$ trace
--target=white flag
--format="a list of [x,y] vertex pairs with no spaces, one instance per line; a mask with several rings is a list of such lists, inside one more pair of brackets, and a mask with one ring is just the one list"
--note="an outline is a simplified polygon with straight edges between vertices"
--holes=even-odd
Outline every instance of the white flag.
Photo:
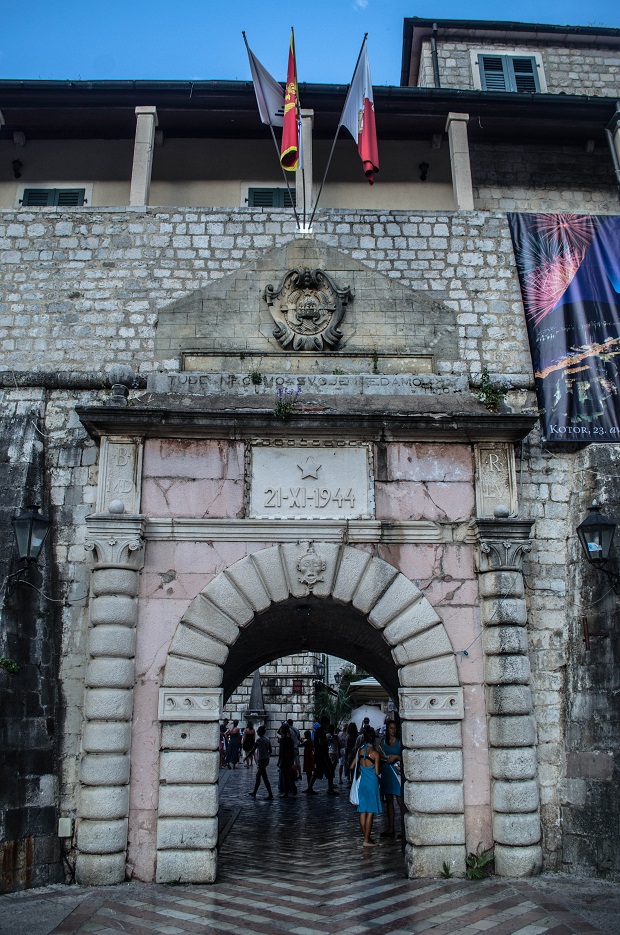
[[261,120],[265,124],[269,124],[273,126],[283,126],[284,118],[284,91],[282,87],[266,70],[252,52],[246,42],[254,88]]

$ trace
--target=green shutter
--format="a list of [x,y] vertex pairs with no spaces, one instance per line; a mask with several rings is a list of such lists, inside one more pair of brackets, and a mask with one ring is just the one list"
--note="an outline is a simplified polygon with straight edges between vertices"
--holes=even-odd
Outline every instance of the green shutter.
[[85,189],[54,189],[28,188],[24,190],[21,202],[23,206],[59,206],[63,207],[74,206],[82,206],[84,203]]
[[540,90],[538,80],[536,61],[533,57],[526,57],[514,56],[509,58],[513,72],[515,88],[517,92],[526,93],[532,93]]
[[478,60],[480,71],[482,89],[500,91],[509,90],[505,68],[504,56],[496,55],[485,55],[479,54]]
[[482,90],[505,91],[524,93],[532,93],[540,90],[538,78],[536,58],[531,56],[492,55],[478,54]]
[[291,189],[290,195],[287,188],[250,188],[248,194],[248,203],[250,207],[270,207],[289,208],[296,205],[295,190]]

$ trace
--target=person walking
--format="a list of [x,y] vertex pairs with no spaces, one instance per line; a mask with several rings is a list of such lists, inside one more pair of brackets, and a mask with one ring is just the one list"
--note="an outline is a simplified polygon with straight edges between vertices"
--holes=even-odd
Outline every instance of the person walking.
[[267,799],[273,799],[273,795],[267,771],[272,750],[270,741],[266,734],[266,728],[264,724],[258,727],[255,749],[255,753],[257,766],[257,771],[254,790],[248,794],[255,799],[261,782],[263,782],[267,791]]
[[229,769],[235,769],[239,760],[239,756],[241,748],[241,733],[239,727],[239,721],[235,719],[231,728],[227,731],[226,736],[227,743],[226,764]]
[[314,784],[318,779],[327,778],[328,784],[327,795],[339,795],[338,791],[334,789],[334,768],[331,761],[329,753],[329,717],[325,715],[321,718],[319,727],[315,729],[314,736],[314,744],[315,768],[309,786],[305,791],[309,794],[317,794],[314,789]]
[[253,755],[256,743],[256,732],[254,729],[253,722],[249,720],[243,733],[242,744],[242,748],[244,755],[244,760],[246,768],[251,768],[253,761]]
[[374,728],[366,727],[363,733],[363,742],[350,765],[351,770],[360,769],[359,798],[358,810],[360,826],[363,836],[363,846],[367,847],[376,846],[376,842],[371,837],[374,814],[382,814],[382,809],[379,790],[379,778],[381,761],[380,754],[373,748],[376,738]]
[[382,740],[380,749],[381,757],[380,790],[381,796],[386,796],[388,827],[386,831],[381,832],[381,837],[395,837],[395,800],[398,800],[400,813],[402,819],[403,809],[401,763],[402,757],[402,746],[397,734],[397,726],[395,721],[389,719],[386,724],[386,734]]
[[303,772],[305,773],[307,781],[307,785],[306,792],[310,785],[311,779],[315,768],[314,749],[314,744],[312,738],[311,730],[306,730],[304,733],[304,739],[301,744],[301,748],[303,749]]
[[357,749],[357,745],[358,731],[355,722],[351,721],[347,728],[345,755],[345,764],[348,782],[351,786],[352,776],[350,768],[349,770],[349,765]]
[[282,790],[280,796],[286,799],[289,795],[289,791],[292,795],[297,795],[297,790],[292,773],[295,759],[293,738],[292,739],[288,723],[284,723],[280,729],[280,739],[278,765],[280,772],[281,788]]

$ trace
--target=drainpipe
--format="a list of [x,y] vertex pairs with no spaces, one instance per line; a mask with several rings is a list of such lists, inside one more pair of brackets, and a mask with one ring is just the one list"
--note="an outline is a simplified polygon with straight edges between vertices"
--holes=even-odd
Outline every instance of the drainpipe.
[[619,198],[620,196],[620,101],[617,100],[615,113],[605,130],[614,169]]
[[433,68],[434,82],[434,88],[440,88],[439,65],[437,47],[437,40],[438,28],[437,23],[433,23],[431,37],[431,51]]

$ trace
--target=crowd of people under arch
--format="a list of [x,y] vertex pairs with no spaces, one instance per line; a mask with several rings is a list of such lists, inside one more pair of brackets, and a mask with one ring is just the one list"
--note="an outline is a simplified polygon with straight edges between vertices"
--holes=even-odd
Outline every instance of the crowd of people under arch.
[[250,796],[255,799],[262,783],[269,799],[275,798],[267,770],[272,756],[277,755],[279,797],[285,799],[294,798],[299,793],[298,785],[305,775],[306,787],[300,791],[308,795],[318,795],[315,785],[327,782],[326,795],[340,795],[336,785],[347,785],[350,790],[350,801],[357,807],[364,846],[371,847],[377,843],[372,836],[374,815],[382,814],[384,804],[388,827],[379,836],[392,839],[397,836],[395,824],[395,802],[398,802],[401,820],[403,815],[402,748],[398,718],[386,718],[380,731],[376,732],[366,716],[359,729],[353,721],[337,729],[325,715],[302,734],[290,717],[277,730],[277,752],[273,749],[264,724],[256,729],[250,719],[242,730],[237,719],[231,722],[226,718],[220,725],[220,768],[236,769],[241,763],[248,769],[256,768],[255,784]]

